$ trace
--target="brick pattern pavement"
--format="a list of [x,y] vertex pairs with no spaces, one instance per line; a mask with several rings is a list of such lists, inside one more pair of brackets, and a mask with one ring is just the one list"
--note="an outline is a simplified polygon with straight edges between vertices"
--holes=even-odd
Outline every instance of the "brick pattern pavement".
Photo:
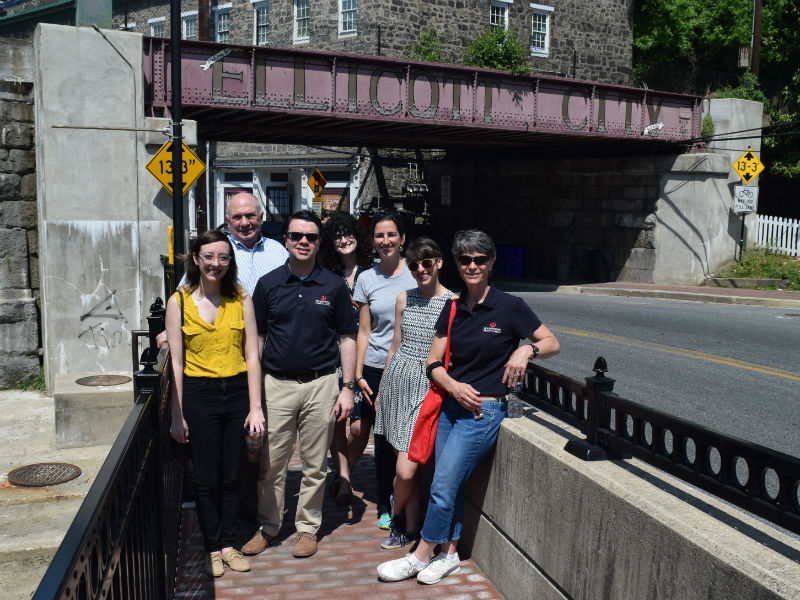
[[[382,561],[401,557],[408,549],[382,550],[379,545],[389,534],[377,528],[373,451],[371,443],[355,468],[352,478],[354,497],[350,507],[338,507],[327,491],[323,509],[323,521],[319,534],[319,552],[310,558],[297,559],[292,556],[294,532],[294,518],[301,474],[301,464],[296,450],[290,463],[286,489],[286,509],[283,526],[275,543],[258,556],[247,557],[253,569],[248,573],[236,573],[227,568],[223,577],[213,580],[205,575],[203,545],[193,504],[183,508],[175,593],[175,598],[181,600],[205,599],[228,600],[251,598],[262,600],[300,599],[363,600],[439,599],[460,600],[503,600],[501,595],[471,560],[462,560],[461,573],[449,576],[434,586],[421,585],[414,579],[393,583],[379,582],[375,568]],[[240,521],[236,540],[239,546],[247,541],[255,529],[254,525]]]

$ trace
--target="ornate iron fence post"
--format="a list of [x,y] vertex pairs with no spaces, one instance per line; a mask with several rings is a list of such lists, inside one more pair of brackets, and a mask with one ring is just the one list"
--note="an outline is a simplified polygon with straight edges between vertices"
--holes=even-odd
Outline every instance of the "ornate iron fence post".
[[584,398],[586,405],[586,440],[570,440],[564,449],[584,460],[603,460],[608,457],[605,440],[601,430],[608,430],[610,426],[610,410],[601,393],[613,391],[615,380],[604,375],[608,370],[604,357],[597,357],[593,369],[595,376],[585,378],[586,384]]
[[149,343],[142,353],[141,358],[137,361],[142,365],[142,369],[134,373],[134,393],[136,401],[140,401],[140,397],[146,397],[158,389],[161,374],[153,368],[158,362],[159,350],[156,343],[156,336],[164,330],[165,312],[163,302],[159,296],[150,307],[150,313],[147,318],[148,324],[148,331],[133,331],[134,356],[138,348],[138,338],[147,334]]

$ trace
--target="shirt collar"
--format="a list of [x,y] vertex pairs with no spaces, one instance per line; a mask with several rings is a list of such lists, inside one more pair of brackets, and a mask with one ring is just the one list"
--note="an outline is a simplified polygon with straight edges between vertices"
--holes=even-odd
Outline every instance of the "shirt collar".
[[319,282],[318,276],[322,271],[322,267],[317,263],[305,279],[301,279],[293,273],[289,267],[287,258],[287,260],[282,267],[284,270],[285,279],[286,283],[294,281]]
[[[494,309],[496,306],[498,298],[498,293],[494,287],[495,286],[490,285],[489,290],[483,301],[475,306],[473,310],[478,309],[478,306],[488,310]],[[459,296],[457,307],[458,309],[462,309],[469,312],[469,310],[466,305],[465,299],[467,296],[467,290],[464,288]]]
[[259,239],[252,248],[247,247],[247,246],[238,240],[231,234],[229,234],[229,239],[235,248],[248,251],[254,251],[258,248],[263,247],[265,239],[262,234]]

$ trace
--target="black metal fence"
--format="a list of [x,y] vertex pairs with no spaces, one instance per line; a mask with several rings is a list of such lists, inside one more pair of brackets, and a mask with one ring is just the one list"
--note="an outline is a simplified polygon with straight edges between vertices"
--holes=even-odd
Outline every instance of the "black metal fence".
[[134,374],[135,404],[33,597],[37,600],[128,599],[165,600],[173,597],[183,478],[183,464],[174,458],[171,451],[169,394],[170,370],[168,356],[159,357],[155,342],[155,334],[163,329],[164,306],[159,298],[151,308],[148,331],[135,331],[134,344],[138,346],[138,336],[148,335],[150,343],[139,361],[144,368]]
[[586,440],[566,444],[569,451],[587,460],[603,459],[610,455],[632,455],[688,482],[791,531],[800,534],[800,459],[719,432],[622,398],[613,392],[614,380],[606,376],[607,368],[605,360],[600,356],[594,365],[594,377],[587,377],[583,383],[532,363],[528,367],[521,398],[556,415],[577,428],[586,435]]

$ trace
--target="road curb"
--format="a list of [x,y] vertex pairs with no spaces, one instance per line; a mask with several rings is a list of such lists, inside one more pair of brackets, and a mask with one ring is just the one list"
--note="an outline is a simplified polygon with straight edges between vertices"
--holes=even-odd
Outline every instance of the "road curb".
[[[656,290],[627,289],[623,288],[607,288],[575,286],[561,286],[555,290],[561,293],[578,293],[591,295],[654,298],[726,304],[748,305],[775,308],[800,308],[800,300],[756,297],[720,295],[656,289]],[[561,287],[568,287],[577,289],[577,291],[573,290],[562,292]]]

